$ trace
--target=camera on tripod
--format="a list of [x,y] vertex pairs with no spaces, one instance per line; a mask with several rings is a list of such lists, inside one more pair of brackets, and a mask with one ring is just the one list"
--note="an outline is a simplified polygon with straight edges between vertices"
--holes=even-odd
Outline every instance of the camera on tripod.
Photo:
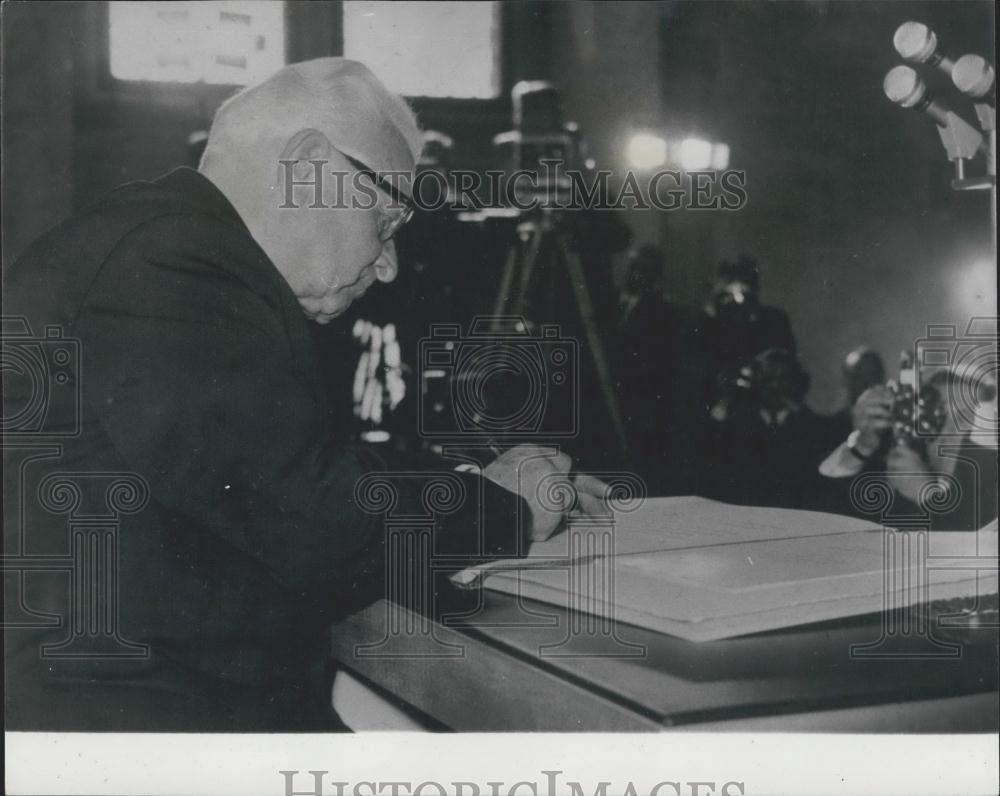
[[492,141],[500,164],[509,175],[524,175],[526,179],[515,179],[513,185],[513,199],[520,205],[564,206],[570,197],[572,184],[566,170],[580,168],[584,162],[582,141],[578,125],[574,122],[564,122],[558,89],[550,81],[519,81],[512,89],[513,129],[496,135]]

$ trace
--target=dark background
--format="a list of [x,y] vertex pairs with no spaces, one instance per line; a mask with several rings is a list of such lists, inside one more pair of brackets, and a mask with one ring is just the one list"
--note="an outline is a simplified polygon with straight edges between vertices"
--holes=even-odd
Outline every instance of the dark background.
[[[965,276],[972,264],[990,261],[987,195],[951,192],[951,170],[932,125],[891,105],[882,95],[882,75],[899,60],[891,44],[894,29],[910,18],[930,24],[956,55],[975,51],[993,60],[994,6],[978,2],[510,3],[503,7],[503,89],[524,78],[552,78],[563,90],[567,116],[579,122],[599,165],[623,172],[625,143],[633,130],[648,125],[672,135],[698,134],[731,145],[731,167],[746,170],[749,203],[742,211],[630,211],[626,217],[639,242],[659,242],[668,252],[665,291],[691,307],[704,300],[716,262],[742,251],[761,260],[765,300],[787,308],[813,383],[810,403],[824,411],[840,404],[838,363],[846,351],[863,342],[879,348],[893,367],[898,350],[913,343],[928,323],[965,323],[971,314],[996,315],[995,286],[978,297]],[[3,259],[8,262],[40,233],[120,182],[156,176],[187,161],[186,135],[208,125],[216,106],[234,89],[208,86],[137,86],[113,82],[107,74],[106,8],[104,3],[18,2],[3,6]],[[424,101],[415,103],[423,124],[454,136],[460,162],[482,166],[493,134],[509,127],[509,101]],[[339,53],[342,45],[340,3],[289,3],[287,15],[289,61]]]

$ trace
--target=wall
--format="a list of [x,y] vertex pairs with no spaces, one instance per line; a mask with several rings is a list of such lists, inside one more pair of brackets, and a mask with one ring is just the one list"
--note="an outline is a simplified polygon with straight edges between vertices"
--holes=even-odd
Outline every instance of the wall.
[[[834,410],[840,401],[838,365],[845,352],[864,342],[879,348],[893,369],[898,351],[923,334],[926,323],[965,323],[971,313],[996,315],[996,286],[980,273],[977,290],[967,279],[970,264],[990,262],[986,194],[956,194],[949,189],[951,169],[932,125],[888,103],[881,91],[882,76],[898,60],[891,39],[897,24],[910,18],[927,22],[959,53],[973,51],[992,57],[994,24],[992,3],[718,2],[710,3],[562,3],[553,33],[553,74],[564,76],[568,107],[609,167],[622,170],[624,145],[629,131],[653,123],[674,135],[699,134],[731,144],[732,167],[747,170],[749,204],[740,213],[631,211],[629,219],[638,239],[663,242],[669,255],[665,290],[680,302],[696,307],[705,297],[716,262],[741,252],[753,253],[762,264],[765,299],[789,310],[805,363],[813,374],[812,404],[821,410]],[[957,93],[932,76],[944,95]]]

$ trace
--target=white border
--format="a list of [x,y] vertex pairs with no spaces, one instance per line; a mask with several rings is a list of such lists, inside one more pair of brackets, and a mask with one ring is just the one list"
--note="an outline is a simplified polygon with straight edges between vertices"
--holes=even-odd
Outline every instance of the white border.
[[[412,789],[427,779],[443,783],[451,794],[456,781],[479,783],[482,796],[492,796],[488,781],[503,781],[502,796],[519,780],[537,782],[536,796],[571,794],[568,781],[579,781],[589,796],[601,780],[610,782],[606,796],[623,793],[632,781],[637,796],[646,796],[659,781],[681,782],[681,796],[691,794],[690,781],[716,784],[699,788],[697,796],[720,796],[725,782],[743,782],[743,796],[817,796],[870,793],[885,796],[992,794],[1000,792],[1000,758],[997,735],[942,736],[738,734],[644,735],[486,734],[441,735],[386,733],[355,735],[221,735],[164,734],[5,733],[7,794],[46,794],[158,796],[192,793],[207,796],[285,796],[285,780],[279,770],[301,771],[292,786],[297,793],[312,792],[311,770],[329,771],[324,782],[347,781],[344,796],[392,792],[358,783],[409,782]],[[555,791],[549,791],[545,769],[562,771]],[[661,787],[658,796],[675,796],[677,788]],[[322,793],[336,796],[336,787],[329,784]],[[530,787],[520,786],[516,795],[532,794]],[[740,796],[734,784],[725,796]]]

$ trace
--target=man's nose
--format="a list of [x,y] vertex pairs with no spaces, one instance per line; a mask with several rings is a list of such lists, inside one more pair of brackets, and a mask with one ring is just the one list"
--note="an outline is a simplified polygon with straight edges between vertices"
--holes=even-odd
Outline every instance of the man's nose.
[[393,281],[396,277],[398,273],[398,261],[394,241],[390,240],[385,243],[381,254],[374,264],[376,277],[379,281],[387,283]]

